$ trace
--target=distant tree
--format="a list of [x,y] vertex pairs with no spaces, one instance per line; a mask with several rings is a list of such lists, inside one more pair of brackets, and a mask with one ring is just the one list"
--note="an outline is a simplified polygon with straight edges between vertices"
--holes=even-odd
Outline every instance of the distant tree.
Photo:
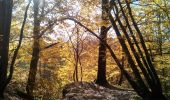
[[[124,72],[120,71],[120,77],[118,81],[118,85],[122,85],[123,79],[124,78],[123,73]],[[125,56],[123,50],[122,52],[122,56],[121,63],[123,67],[127,66],[125,64]]]
[[[79,81],[79,78],[82,82],[82,76],[83,78],[82,73],[83,73],[81,62],[81,55],[83,51],[84,47],[83,44],[84,40],[83,42],[84,38],[83,40],[83,34],[81,34],[81,32],[78,26],[76,24],[74,30],[73,28],[73,32],[70,36],[68,32],[68,34],[70,43],[71,43],[71,52],[73,52],[74,63],[73,61],[74,67],[73,80],[77,82]],[[79,66],[80,68],[80,73],[79,70]],[[74,32],[75,30],[75,34]]]

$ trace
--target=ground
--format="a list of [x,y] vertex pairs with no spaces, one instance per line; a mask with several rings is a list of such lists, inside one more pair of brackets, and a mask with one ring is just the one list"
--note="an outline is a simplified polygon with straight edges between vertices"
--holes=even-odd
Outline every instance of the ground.
[[[116,87],[111,89],[103,87],[98,85],[93,82],[76,82],[68,84],[63,88],[63,98],[57,100],[136,100],[136,95],[134,91],[132,90],[123,89],[119,88]],[[7,88],[5,94],[5,99],[3,100],[27,100],[25,99],[24,99],[19,96],[17,91],[19,90],[23,91],[20,85],[14,86],[13,84],[9,84]],[[35,100],[40,100],[38,99],[37,99]],[[50,98],[49,100],[51,100]]]
[[120,89],[116,88],[115,89],[111,89],[96,85],[94,82],[89,83],[87,82],[79,82],[75,83],[72,83],[65,86],[63,90],[63,100],[134,100],[135,93],[131,90]]

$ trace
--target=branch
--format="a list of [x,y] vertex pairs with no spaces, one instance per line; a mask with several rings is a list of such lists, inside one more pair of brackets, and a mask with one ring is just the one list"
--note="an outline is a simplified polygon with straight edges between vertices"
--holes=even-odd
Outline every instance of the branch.
[[58,44],[60,42],[56,42],[56,43],[51,44],[43,48],[42,50],[45,50],[50,48]]
[[84,28],[93,35],[97,38],[102,42],[104,43],[104,46],[105,44],[108,49],[112,57],[115,61],[118,66],[123,73],[131,84],[134,89],[138,91],[138,87],[137,89],[138,86],[128,73],[124,68],[120,62],[119,61],[119,60],[115,54],[110,46],[105,42],[95,33],[91,30],[85,26],[80,22],[75,19],[71,18],[65,18],[62,20],[66,19],[71,20],[78,24],[82,27]]

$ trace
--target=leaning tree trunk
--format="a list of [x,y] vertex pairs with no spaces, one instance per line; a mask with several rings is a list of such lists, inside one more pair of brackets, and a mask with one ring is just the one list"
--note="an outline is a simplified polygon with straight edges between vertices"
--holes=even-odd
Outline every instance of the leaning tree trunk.
[[8,60],[9,43],[10,29],[11,23],[12,11],[12,7],[13,1],[11,0],[1,0],[0,3],[0,98],[4,97],[3,96],[3,95],[5,88],[5,83],[7,78],[7,74]]
[[39,8],[39,0],[33,0],[34,6],[33,5],[34,11],[34,25],[33,34],[34,38],[33,47],[32,56],[30,66],[29,74],[26,88],[27,94],[32,97],[33,97],[33,90],[35,86],[35,82],[37,70],[37,68],[39,57],[40,49],[40,45],[39,40],[40,42],[39,38],[40,40],[39,36],[40,32],[40,19],[38,18]]
[[5,83],[4,89],[8,84],[9,84],[12,79],[13,74],[14,70],[14,67],[15,63],[19,50],[20,49],[23,37],[24,29],[27,17],[28,8],[29,8],[31,1],[32,0],[30,0],[27,6],[25,11],[24,18],[21,28],[20,33],[18,44],[13,54],[11,62],[9,66],[9,74]]
[[[113,17],[111,12],[109,12],[109,16],[110,22],[111,22],[117,36],[120,44],[124,51],[128,59],[128,62],[133,72],[134,80],[135,81],[130,80],[133,79],[132,76],[129,76],[124,69],[121,64],[117,63],[119,67],[123,72],[125,76],[131,85],[140,97],[141,96],[143,99],[148,100],[166,100],[166,99],[162,93],[162,90],[159,78],[153,65],[146,47],[145,42],[142,35],[141,31],[140,31],[134,18],[133,17],[132,12],[130,6],[130,4],[128,0],[124,0],[126,1],[126,5],[128,10],[128,14],[132,22],[132,24],[139,37],[141,45],[140,47],[137,41],[136,37],[135,37],[131,27],[130,22],[128,19],[127,15],[125,13],[121,3],[120,0],[116,0],[118,1],[119,8],[117,5],[115,1],[113,0],[110,3],[113,7],[115,18],[116,16],[116,21]],[[127,31],[119,17],[120,12],[122,12],[122,14],[126,23],[129,32]],[[129,45],[129,50],[128,48],[126,42],[125,44],[125,39],[123,39],[121,32],[124,34]],[[112,57],[116,60],[116,56],[115,58],[111,50],[108,50],[112,53]],[[135,45],[133,45],[132,40],[133,38]],[[128,33],[130,33],[132,37],[132,39],[130,37]],[[143,50],[145,52],[142,52],[142,48]],[[143,74],[143,79],[141,74]],[[138,49],[139,55],[137,52]],[[122,31],[120,31],[121,28]],[[131,58],[134,57],[134,59]],[[129,52],[131,51],[132,53]],[[117,20],[117,24],[116,22]],[[146,79],[146,83],[145,81]]]
[[107,41],[107,35],[108,29],[107,31],[108,26],[108,22],[109,20],[108,15],[109,1],[107,0],[102,0],[102,20],[103,26],[101,26],[100,34],[100,38],[103,40],[103,42],[102,42],[100,40],[99,43],[99,52],[98,63],[98,67],[97,78],[96,83],[100,85],[104,85],[103,86],[107,84],[108,83],[106,79],[106,47],[104,43],[102,43],[104,42],[106,43]]

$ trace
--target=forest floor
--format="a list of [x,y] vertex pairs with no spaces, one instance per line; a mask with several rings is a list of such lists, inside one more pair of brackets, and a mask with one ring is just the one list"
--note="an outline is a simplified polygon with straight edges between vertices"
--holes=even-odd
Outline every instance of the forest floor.
[[93,82],[90,83],[86,82],[78,82],[76,83],[72,83],[65,86],[63,90],[63,98],[64,96],[63,100],[135,100],[136,96],[135,92],[134,92],[131,90],[120,89],[116,87],[111,89],[103,87],[98,85]]
[[[131,90],[124,89],[118,88],[116,87],[111,89],[103,87],[98,85],[93,82],[76,82],[68,84],[63,88],[63,98],[57,100],[136,100],[136,93]],[[26,100],[17,95],[17,91],[19,86],[13,86],[13,84],[10,84],[7,88],[5,94],[5,99],[3,100]],[[36,100],[38,100],[37,98]],[[50,98],[49,100],[51,100]]]
[[[23,87],[23,84],[14,82],[11,82],[7,87],[5,92],[4,95],[4,99],[2,100],[25,100],[19,96],[16,91],[18,90],[22,90],[23,89],[22,85]],[[0,100],[1,100],[1,99],[0,98]]]

